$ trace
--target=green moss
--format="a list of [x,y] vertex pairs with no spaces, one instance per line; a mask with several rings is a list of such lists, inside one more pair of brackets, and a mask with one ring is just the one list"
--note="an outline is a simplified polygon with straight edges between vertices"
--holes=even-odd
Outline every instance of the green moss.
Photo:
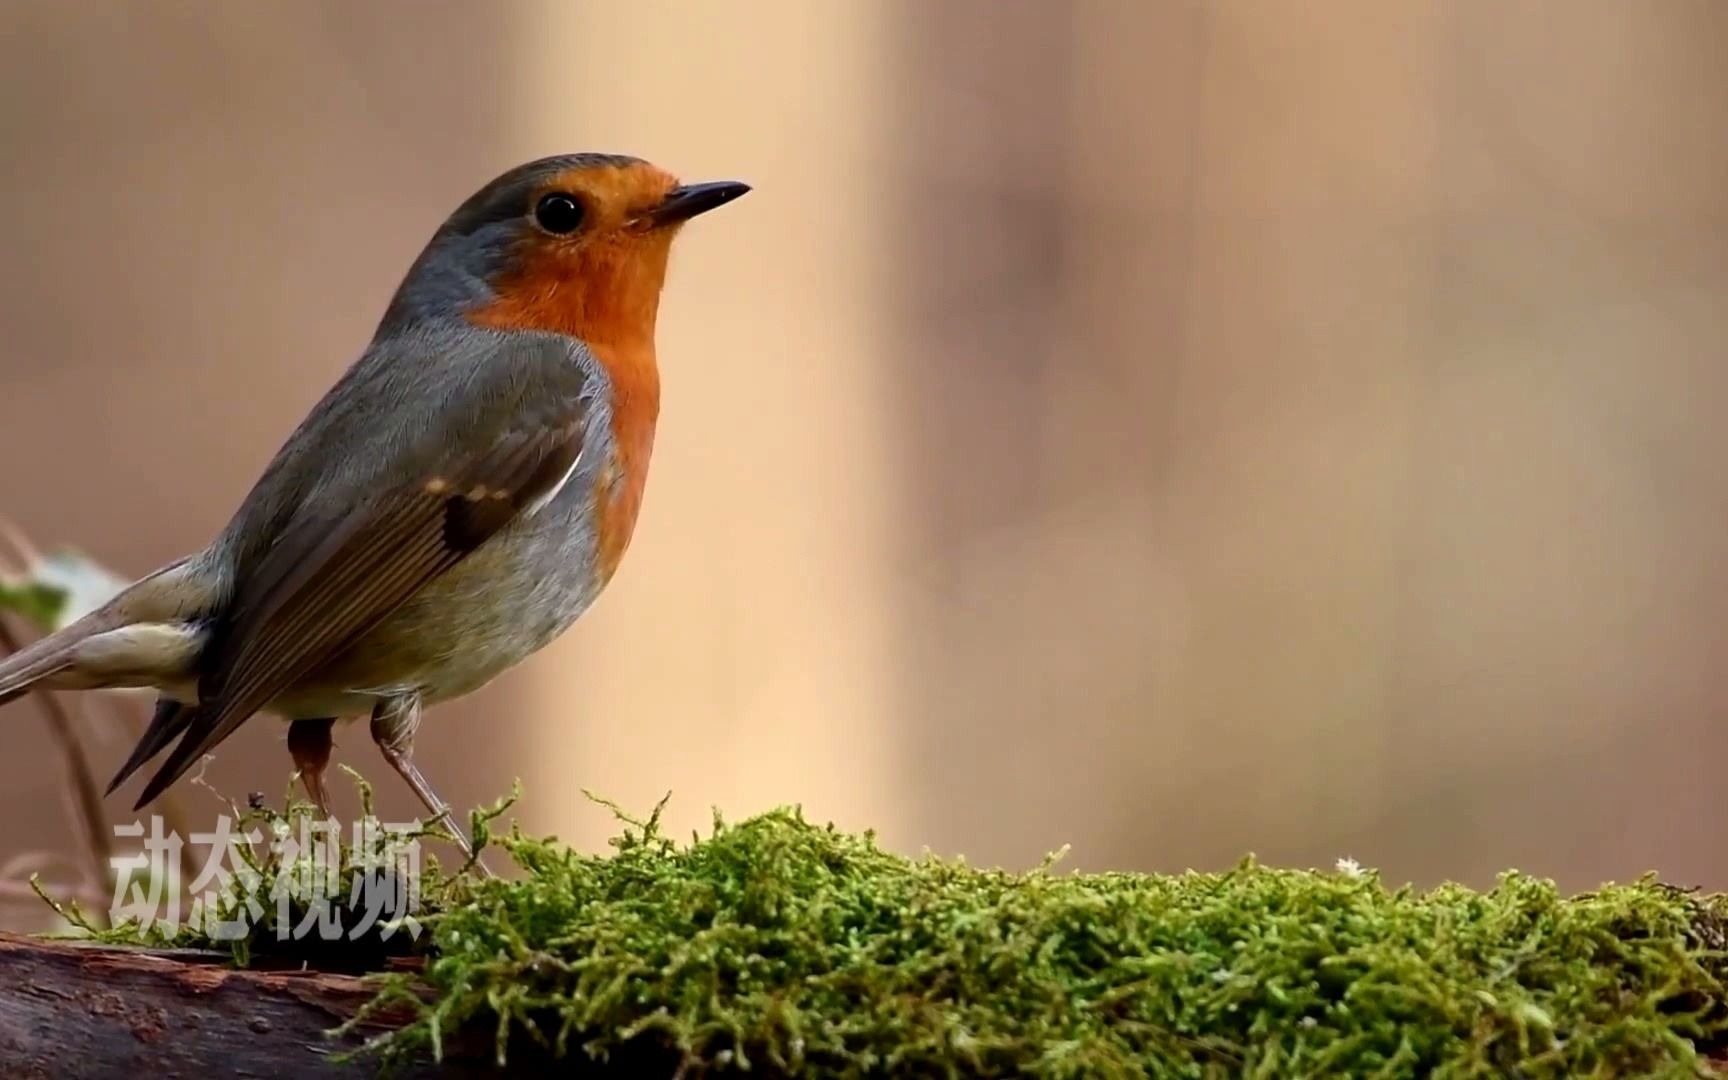
[[[758,1075],[807,1074],[1126,1076],[1446,1076],[1690,1074],[1728,1028],[1720,981],[1724,965],[1715,903],[1648,881],[1567,900],[1550,883],[1511,873],[1485,894],[1451,886],[1427,893],[1387,889],[1372,875],[1275,870],[1245,863],[1229,873],[1168,876],[985,871],[934,859],[909,860],[877,849],[870,837],[844,834],[782,810],[728,826],[680,847],[659,833],[658,816],[629,824],[610,857],[590,857],[516,834],[501,843],[528,871],[521,881],[489,881],[434,921],[435,956],[424,974],[438,996],[383,1048],[396,1053],[471,1024],[495,1025],[500,1058],[522,1046],[619,1063],[657,1047],[685,1066]],[[418,1003],[405,980],[394,981],[385,998]]]
[[[478,1032],[517,1067],[563,1055],[631,1076],[745,1071],[752,1075],[1331,1076],[1607,1076],[1703,1074],[1703,1056],[1728,1043],[1721,902],[1645,881],[1566,899],[1548,882],[1513,873],[1484,893],[1450,885],[1427,893],[1385,888],[1372,873],[1274,870],[1248,862],[1226,873],[1170,876],[987,871],[933,858],[909,860],[785,810],[726,825],[680,846],[661,834],[658,816],[626,823],[611,855],[595,858],[516,833],[497,841],[523,868],[513,881],[435,874],[426,893],[430,932],[423,976],[388,975],[376,1007],[406,1004],[419,1019],[372,1045],[388,1063]],[[262,874],[286,870],[263,859]]]

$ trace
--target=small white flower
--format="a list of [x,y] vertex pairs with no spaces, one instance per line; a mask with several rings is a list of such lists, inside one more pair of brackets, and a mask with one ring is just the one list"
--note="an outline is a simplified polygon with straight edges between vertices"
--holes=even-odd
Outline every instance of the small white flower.
[[1342,857],[1336,861],[1336,871],[1346,877],[1359,878],[1365,876],[1366,872],[1363,868],[1355,859],[1348,857]]

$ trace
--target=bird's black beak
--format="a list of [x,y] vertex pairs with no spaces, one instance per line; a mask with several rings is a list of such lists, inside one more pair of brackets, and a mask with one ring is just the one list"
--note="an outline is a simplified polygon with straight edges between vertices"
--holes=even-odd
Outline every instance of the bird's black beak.
[[682,222],[719,207],[751,191],[749,184],[733,181],[719,181],[680,186],[672,190],[661,203],[642,218],[642,224],[651,228]]

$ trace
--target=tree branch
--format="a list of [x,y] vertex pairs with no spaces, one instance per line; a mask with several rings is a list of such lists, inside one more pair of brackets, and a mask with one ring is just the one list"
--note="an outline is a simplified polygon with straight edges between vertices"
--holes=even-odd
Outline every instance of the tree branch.
[[[365,1029],[340,1042],[325,1033],[354,1015],[373,995],[373,988],[360,977],[312,972],[233,970],[222,965],[226,955],[115,948],[0,934],[0,1071],[9,1076],[239,1075],[320,1078],[372,1076],[378,1069],[374,1058],[337,1061],[335,1057],[409,1017],[384,1013]],[[429,1056],[408,1066],[403,1076],[482,1076],[491,1070],[485,1055],[466,1055],[458,1048],[444,1070],[433,1069]]]

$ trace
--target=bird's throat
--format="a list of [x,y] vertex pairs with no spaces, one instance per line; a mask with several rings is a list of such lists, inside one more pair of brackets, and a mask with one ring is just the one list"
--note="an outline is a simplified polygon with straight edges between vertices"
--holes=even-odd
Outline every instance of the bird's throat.
[[592,347],[612,382],[611,453],[597,480],[595,494],[597,517],[597,567],[602,583],[610,580],[628,548],[640,511],[652,452],[660,400],[659,378],[651,346],[644,352],[599,345]]
[[517,273],[495,284],[496,299],[468,313],[469,322],[492,329],[554,332],[578,339],[588,347],[609,377],[612,447],[596,481],[598,571],[603,582],[613,575],[632,537],[642,501],[660,404],[660,383],[653,335],[671,238],[650,236],[595,246],[579,252],[547,252],[531,255]]

